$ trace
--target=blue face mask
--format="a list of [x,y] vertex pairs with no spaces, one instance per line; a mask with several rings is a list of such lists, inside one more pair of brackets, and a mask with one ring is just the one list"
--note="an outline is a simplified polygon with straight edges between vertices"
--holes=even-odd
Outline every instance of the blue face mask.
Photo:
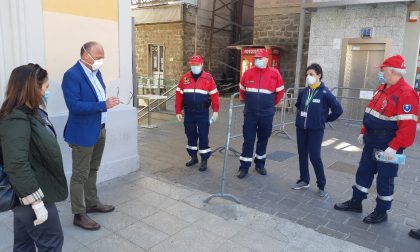
[[191,72],[196,75],[199,75],[197,74],[201,73],[202,69],[202,67],[200,66],[191,66]]
[[255,66],[258,68],[262,69],[264,67],[264,63],[263,59],[257,59],[259,58],[255,59]]
[[386,78],[385,80],[384,73],[381,71],[379,71],[377,75],[378,81],[381,83],[386,83]]
[[43,96],[43,98],[46,104],[48,102],[48,98],[50,93],[50,91],[46,90]]

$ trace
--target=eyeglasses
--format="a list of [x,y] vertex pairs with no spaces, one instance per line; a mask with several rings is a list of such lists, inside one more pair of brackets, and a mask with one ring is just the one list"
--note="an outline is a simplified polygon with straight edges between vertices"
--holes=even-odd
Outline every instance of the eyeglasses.
[[[120,99],[120,104],[129,105],[131,101],[133,98],[133,94],[130,90],[129,94],[130,92],[130,97],[128,101],[129,102],[124,103],[126,102],[122,102]],[[118,99],[119,97],[119,87],[117,87],[117,95],[116,95]]]

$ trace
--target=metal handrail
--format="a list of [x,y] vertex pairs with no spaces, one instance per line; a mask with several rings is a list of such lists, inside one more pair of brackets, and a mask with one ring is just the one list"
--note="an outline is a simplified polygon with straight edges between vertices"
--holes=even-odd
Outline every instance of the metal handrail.
[[[175,93],[173,94],[167,98],[162,101],[158,103],[159,104],[153,107],[152,106],[149,113],[149,110],[144,114],[140,116],[138,116],[138,120],[142,119],[143,117],[147,115],[155,109],[159,107],[161,105],[165,103],[169,100],[173,98],[175,95]],[[153,100],[153,103],[157,101],[156,99],[154,102]],[[138,115],[140,112],[141,111],[138,111]],[[144,107],[147,108],[148,108],[148,106]],[[144,109],[143,107],[142,111]]]
[[[161,95],[165,96],[175,89],[176,89],[177,85],[176,85],[172,87],[166,91],[162,94]],[[148,106],[145,106],[145,107],[139,110],[138,109],[138,113],[140,113],[148,107]],[[155,101],[151,102],[149,106],[151,105],[158,101],[159,100],[153,100]],[[174,92],[174,94],[169,97],[172,98],[175,94]],[[159,105],[164,104],[162,103],[156,106],[161,106]],[[164,100],[166,102],[168,98]],[[155,107],[151,109],[157,108]]]

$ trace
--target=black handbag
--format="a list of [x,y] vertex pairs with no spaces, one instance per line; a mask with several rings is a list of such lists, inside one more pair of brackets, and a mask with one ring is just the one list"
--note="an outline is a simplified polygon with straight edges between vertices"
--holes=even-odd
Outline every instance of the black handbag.
[[0,163],[0,212],[4,212],[12,209],[19,204],[19,201],[15,193],[12,188],[8,178],[6,174],[3,169],[3,167]]

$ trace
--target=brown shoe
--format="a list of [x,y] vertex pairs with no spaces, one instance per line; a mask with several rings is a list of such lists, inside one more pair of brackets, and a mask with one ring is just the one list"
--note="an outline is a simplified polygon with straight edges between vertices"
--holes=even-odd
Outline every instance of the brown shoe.
[[87,213],[91,213],[96,212],[105,213],[114,211],[115,207],[112,205],[105,205],[101,203],[98,203],[96,206],[88,208],[86,210]]
[[87,214],[83,213],[84,214],[75,214],[73,224],[87,230],[91,230],[92,231],[100,229],[100,224],[91,219]]

